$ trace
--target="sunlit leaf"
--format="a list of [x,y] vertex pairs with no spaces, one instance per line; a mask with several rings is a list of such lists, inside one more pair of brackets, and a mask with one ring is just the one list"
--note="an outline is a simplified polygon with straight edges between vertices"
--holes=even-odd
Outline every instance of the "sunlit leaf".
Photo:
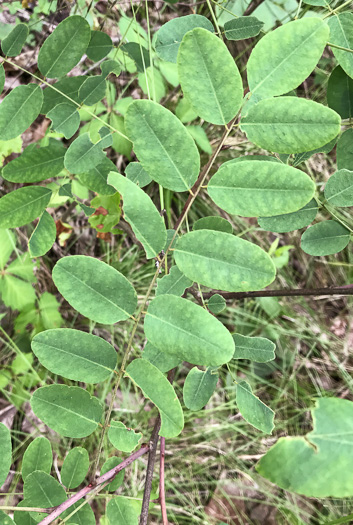
[[138,525],[140,510],[133,501],[129,499],[122,496],[117,496],[110,500],[107,505],[106,512],[108,518],[111,525]]
[[140,432],[136,432],[132,429],[128,428],[121,422],[113,419],[111,420],[110,425],[108,432],[108,438],[111,443],[117,450],[128,453],[132,452],[137,446],[142,439],[142,435]]

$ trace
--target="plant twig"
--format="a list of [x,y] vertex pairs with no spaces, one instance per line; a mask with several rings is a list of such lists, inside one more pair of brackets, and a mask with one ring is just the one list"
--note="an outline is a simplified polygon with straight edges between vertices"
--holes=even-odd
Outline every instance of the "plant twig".
[[79,491],[64,502],[51,510],[50,514],[42,520],[40,521],[38,525],[48,525],[58,518],[62,513],[88,494],[96,490],[98,486],[114,479],[118,473],[150,450],[150,444],[145,444],[118,465],[96,479],[94,483],[91,483]]
[[[225,300],[239,300],[247,298],[264,297],[293,297],[312,296],[339,295],[343,296],[348,295],[353,295],[353,284],[338,287],[316,288],[313,289],[307,288],[272,290],[265,290],[245,292],[226,292],[218,290],[215,290],[203,293],[203,299],[209,299],[212,295],[217,294],[221,295]],[[190,287],[185,291],[192,294],[197,299],[199,296],[197,291]]]
[[153,430],[150,441],[150,450],[148,458],[148,462],[146,475],[144,492],[142,506],[140,517],[139,525],[147,525],[148,518],[150,497],[152,485],[153,474],[156,455],[157,448],[159,437],[159,433],[161,422],[159,415],[158,417]]
[[160,500],[162,519],[163,525],[168,525],[168,520],[166,508],[165,495],[165,478],[164,474],[165,470],[165,438],[161,436],[160,445],[160,471],[159,494],[159,502]]
[[243,16],[247,16],[253,13],[257,7],[265,1],[263,0],[253,0],[249,5],[245,11],[244,10]]

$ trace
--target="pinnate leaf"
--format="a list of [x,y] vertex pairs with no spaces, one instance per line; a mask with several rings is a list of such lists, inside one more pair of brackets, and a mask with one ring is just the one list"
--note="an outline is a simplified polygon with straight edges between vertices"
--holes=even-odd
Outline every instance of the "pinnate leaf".
[[275,350],[276,346],[273,342],[265,338],[261,337],[249,337],[234,333],[233,337],[235,344],[235,351],[232,359],[248,359],[255,362],[264,363],[275,359]]
[[103,408],[100,402],[96,398],[91,396],[87,391],[79,387],[70,387],[65,385],[53,384],[53,385],[42,387],[36,390],[33,395],[31,401],[31,405],[35,414],[47,425],[62,436],[74,438],[81,438],[90,435],[97,427],[101,420],[103,413]]
[[317,256],[324,256],[337,253],[344,249],[348,244],[350,240],[350,231],[340,223],[333,220],[327,220],[316,224],[307,229],[302,236],[301,241],[301,249],[310,255]]
[[183,390],[183,397],[185,405],[189,410],[197,411],[202,409],[207,404],[215,389],[218,381],[218,374],[213,372],[209,368],[205,371],[200,370],[196,367],[193,367],[189,372],[185,380]]
[[139,358],[132,361],[126,368],[126,375],[131,378],[134,383],[141,389],[145,397],[151,400],[159,410],[161,418],[161,427],[159,433],[162,437],[170,438],[175,437],[181,433],[184,425],[184,419],[182,409],[180,403],[172,385],[159,369],[143,358]]
[[11,228],[20,227],[31,222],[40,215],[49,203],[52,193],[50,189],[38,186],[26,186],[13,191],[3,196],[0,200],[0,228]]
[[86,50],[89,44],[91,36],[91,31],[88,22],[81,16],[75,15],[68,17],[61,22],[52,33],[44,42],[40,49],[38,57],[38,68],[43,75],[49,78],[63,77],[77,64]]
[[69,329],[52,329],[37,334],[32,341],[32,350],[39,360],[41,364],[53,373],[57,374],[69,379],[89,383],[96,383],[103,381],[109,377],[116,367],[117,357],[115,350],[110,344],[100,337],[77,330]]
[[46,211],[44,211],[39,220],[37,225],[30,238],[28,244],[29,251],[32,257],[37,257],[41,256],[45,254],[50,250],[54,243],[56,238],[56,225],[54,220],[50,214]]
[[267,434],[271,434],[274,427],[274,412],[267,406],[256,396],[253,393],[250,385],[245,381],[241,381],[237,383],[236,394],[236,401],[239,411],[246,421],[259,430]]
[[243,94],[242,79],[233,58],[224,43],[215,35],[203,28],[197,28],[188,32],[183,39],[178,52],[178,72],[181,86],[184,94],[198,114],[203,119],[214,124],[226,125],[237,114],[242,102]]
[[89,467],[89,457],[88,453],[86,449],[81,447],[75,447],[71,449],[65,458],[61,470],[61,480],[63,484],[66,488],[70,489],[78,487],[86,477]]
[[234,342],[230,334],[224,325],[203,308],[185,299],[172,295],[162,295],[155,298],[149,305],[145,319],[144,326],[145,336],[154,346],[167,354],[176,356],[192,364],[208,366],[219,366],[229,361],[234,353]]
[[143,168],[147,171],[151,178],[166,188],[176,191],[186,191],[193,186],[197,178],[200,166],[200,157],[194,141],[178,118],[169,111],[160,105],[148,100],[138,100],[131,103],[127,109],[125,123],[127,132],[134,145],[134,151],[139,159]]
[[194,281],[209,287],[227,291],[245,291],[258,290],[270,284],[275,279],[275,267],[270,257],[258,246],[240,238],[226,233],[207,230],[198,230],[185,234],[179,238],[174,251],[175,261],[181,272]]
[[34,121],[38,116],[42,106],[43,100],[43,93],[39,86],[30,82],[29,84],[15,87],[3,100],[0,105],[0,132],[1,140],[7,141],[16,137],[23,133]]
[[137,307],[137,298],[135,290],[128,280],[119,272],[107,264],[91,257],[85,256],[70,256],[60,259],[53,269],[53,280],[59,291],[70,304],[74,308],[87,317],[97,322],[111,324],[129,318]]
[[42,436],[34,439],[27,448],[25,452],[23,457],[22,468],[22,476],[23,480],[34,471],[41,471],[50,474],[51,469],[53,461],[53,457],[52,448],[49,440]]
[[313,150],[328,143],[339,134],[341,122],[340,116],[331,109],[313,101],[300,98],[286,97],[264,99],[250,108],[247,114],[241,121],[241,128],[247,135],[249,140],[262,148],[279,153],[300,153]]
[[128,453],[132,452],[137,446],[142,438],[142,433],[136,432],[132,429],[128,428],[121,422],[113,419],[110,423],[110,427],[108,431],[108,438],[111,443],[117,450]]
[[22,23],[18,23],[10,32],[1,42],[1,47],[2,51],[5,56],[12,57],[16,56],[20,54],[23,46],[28,36],[29,31],[27,25]]
[[231,19],[224,24],[225,37],[229,40],[240,40],[249,38],[257,36],[263,27],[264,23],[257,18],[253,16],[240,16],[237,18]]
[[344,169],[338,171],[331,176],[326,184],[324,193],[326,199],[331,205],[340,207],[344,207],[353,206],[353,171],[349,171]]
[[51,476],[45,472],[37,470],[29,474],[24,481],[23,491],[25,499],[30,506],[47,508],[57,506],[64,502],[67,498],[65,490],[59,482]]

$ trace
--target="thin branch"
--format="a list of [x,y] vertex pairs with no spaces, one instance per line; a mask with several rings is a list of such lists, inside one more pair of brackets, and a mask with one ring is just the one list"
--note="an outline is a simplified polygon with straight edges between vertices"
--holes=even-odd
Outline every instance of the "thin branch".
[[165,495],[165,474],[164,476],[165,470],[165,438],[161,436],[160,445],[160,472],[159,495],[159,499],[161,507],[161,510],[163,525],[169,525],[166,508]]
[[101,485],[114,479],[118,473],[150,450],[150,444],[143,444],[141,448],[132,454],[118,465],[103,475],[97,478],[94,483],[91,483],[79,491],[64,502],[51,510],[50,514],[41,521],[40,521],[38,525],[48,525],[58,518],[62,513],[88,494],[94,491]]
[[142,506],[140,517],[139,525],[147,525],[149,510],[149,506],[152,483],[154,467],[159,436],[160,425],[161,425],[160,417],[158,417],[153,430],[150,441],[150,449],[147,468]]
[[[308,289],[304,288],[275,290],[265,290],[245,292],[226,292],[219,290],[215,290],[203,293],[203,299],[209,299],[212,295],[217,294],[221,295],[225,300],[239,300],[247,298],[266,297],[293,297],[339,295],[344,296],[349,295],[353,295],[353,284],[344,286]],[[185,291],[192,294],[197,300],[199,297],[199,293],[191,287]]]
[[263,0],[253,0],[249,5],[243,14],[243,16],[247,16],[253,13],[256,9],[260,5],[265,1]]

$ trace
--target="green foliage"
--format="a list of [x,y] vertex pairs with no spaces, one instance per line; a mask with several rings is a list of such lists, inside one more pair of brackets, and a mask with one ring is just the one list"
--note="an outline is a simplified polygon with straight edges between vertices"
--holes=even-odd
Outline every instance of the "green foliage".
[[107,507],[107,516],[111,524],[117,523],[121,523],[121,525],[138,525],[139,511],[134,502],[122,496],[117,496],[109,501]]
[[259,225],[265,230],[269,231],[282,233],[297,230],[309,225],[316,217],[318,210],[318,205],[315,199],[313,199],[302,208],[297,211],[288,214],[266,217],[259,217],[258,220]]
[[185,380],[183,390],[183,398],[185,406],[189,409],[195,411],[201,410],[208,402],[216,387],[218,380],[218,373],[212,373],[212,371],[209,367],[206,371],[199,370],[197,367],[193,367],[189,372]]
[[217,294],[213,294],[210,298],[207,303],[207,306],[211,313],[216,314],[216,315],[222,312],[226,307],[226,302],[222,295]]
[[301,241],[301,246],[304,251],[310,255],[321,256],[333,254],[343,250],[348,245],[350,238],[350,231],[340,223],[333,220],[328,220],[316,224],[307,229],[303,235]]
[[169,273],[157,281],[156,296],[165,294],[169,294],[173,295],[182,296],[186,289],[194,283],[189,279],[181,272],[177,266],[173,266],[170,270]]
[[233,338],[235,343],[235,352],[232,359],[248,359],[255,362],[264,363],[275,359],[275,344],[271,341],[265,338],[259,337],[250,337],[244,336],[240,334],[233,334]]
[[86,449],[81,447],[75,447],[71,449],[65,458],[61,470],[61,480],[64,486],[68,489],[75,488],[82,483],[86,476],[89,468],[89,457],[88,453]]
[[90,41],[86,50],[87,55],[92,61],[96,62],[102,59],[109,54],[112,49],[113,45],[111,38],[105,33],[101,31],[91,31]]
[[338,171],[331,176],[328,181],[325,187],[325,197],[328,202],[334,206],[341,207],[347,207],[353,205],[353,172],[344,169]]
[[9,140],[15,138],[26,130],[38,116],[42,106],[43,100],[43,94],[38,85],[31,83],[25,86],[18,86],[9,93],[2,102],[0,106],[0,132],[1,140]]
[[39,470],[36,470],[28,475],[24,480],[23,491],[25,499],[29,505],[37,507],[53,507],[61,503],[66,500],[66,493],[64,487],[60,483],[47,473]]
[[27,448],[25,452],[23,457],[22,468],[22,477],[25,482],[27,477],[35,471],[41,471],[50,474],[51,469],[53,461],[52,450],[50,442],[47,438],[43,437],[36,437],[30,444]]
[[[353,19],[353,14],[349,12],[344,13],[339,13],[329,18],[328,23],[330,30],[330,43],[346,49],[353,50],[353,33],[352,29]],[[353,57],[351,52],[347,52],[332,46],[332,50],[339,64],[346,73],[352,78],[353,72]]]
[[2,486],[6,479],[9,472],[12,460],[12,454],[11,435],[9,429],[2,423],[0,423],[0,439],[1,451],[2,451],[0,459],[0,481]]
[[51,248],[56,238],[56,228],[55,221],[47,211],[44,211],[39,219],[38,223],[29,240],[28,245],[29,251],[32,257],[36,257],[41,256],[47,253]]
[[138,445],[142,438],[142,434],[136,432],[132,429],[128,428],[121,422],[113,419],[110,424],[110,427],[108,433],[108,437],[111,443],[116,449],[120,451],[129,453],[133,451]]
[[246,381],[241,381],[237,383],[236,396],[236,401],[240,412],[246,421],[259,430],[267,434],[271,434],[274,427],[274,412],[261,401],[258,397],[253,394],[251,387]]
[[331,74],[329,78],[327,89],[327,100],[328,106],[337,112],[343,119],[353,117],[353,111],[352,107],[353,103],[353,79],[348,76],[340,66],[337,66]]
[[1,48],[4,55],[11,57],[15,56],[20,54],[23,46],[28,36],[28,25],[21,23],[15,26],[12,30],[1,42]]

